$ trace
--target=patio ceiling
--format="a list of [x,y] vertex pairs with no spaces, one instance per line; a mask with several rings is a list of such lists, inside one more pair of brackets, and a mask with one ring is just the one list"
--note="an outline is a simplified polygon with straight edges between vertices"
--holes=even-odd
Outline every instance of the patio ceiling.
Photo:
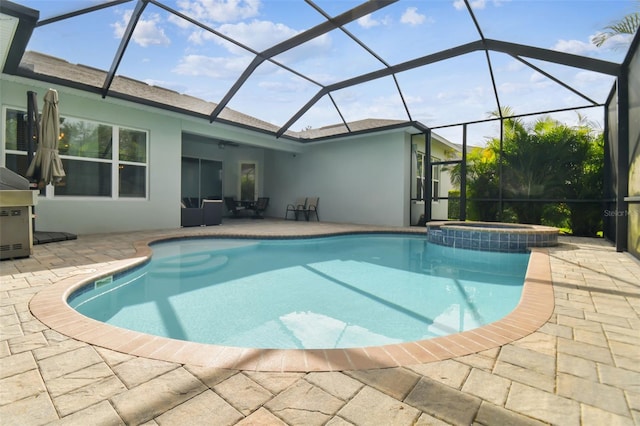
[[[417,122],[433,128],[487,119],[488,113],[509,106],[517,115],[576,109],[602,123],[602,106],[614,82],[628,48],[623,44],[594,48],[589,39],[614,21],[635,10],[635,0],[532,1],[404,0],[389,1],[312,0],[123,0],[100,2],[93,0],[13,0],[17,4],[36,11],[32,27],[14,31],[13,46],[9,46],[3,72],[77,87],[107,96],[124,97],[170,109],[174,107],[170,97],[152,100],[142,91],[131,94],[114,83],[120,76],[146,83],[150,89],[160,87],[208,102],[194,114],[214,122],[226,120],[224,111],[237,111],[265,123],[273,135],[307,139],[326,126],[336,126],[340,132],[354,132],[354,122],[374,118],[368,123]],[[103,72],[96,81],[64,80],[66,76],[33,69],[24,51],[37,52]],[[3,12],[11,5],[2,0]]]

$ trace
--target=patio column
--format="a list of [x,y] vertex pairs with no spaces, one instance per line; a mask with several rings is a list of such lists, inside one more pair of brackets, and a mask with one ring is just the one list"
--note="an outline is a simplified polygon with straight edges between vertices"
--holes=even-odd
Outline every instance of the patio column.
[[628,250],[628,203],[624,200],[628,195],[629,163],[629,94],[628,67],[623,67],[617,80],[618,92],[618,131],[617,174],[616,178],[617,182],[616,189],[616,251],[620,252]]
[[467,172],[467,126],[466,122],[463,126],[462,149],[462,158],[460,166],[460,201],[459,199],[460,205],[459,220],[464,221],[466,220],[466,194]]

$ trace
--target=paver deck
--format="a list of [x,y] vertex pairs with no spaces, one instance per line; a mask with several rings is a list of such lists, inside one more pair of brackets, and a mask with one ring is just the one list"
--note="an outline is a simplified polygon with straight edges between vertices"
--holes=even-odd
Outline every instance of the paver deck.
[[87,424],[336,425],[469,425],[532,425],[541,424],[578,425],[640,425],[640,262],[625,253],[617,253],[606,240],[560,237],[560,246],[547,249],[553,287],[554,309],[548,321],[504,344],[434,362],[403,363],[393,367],[331,371],[258,371],[255,365],[248,369],[223,368],[197,362],[187,363],[130,355],[137,341],[122,342],[120,352],[66,336],[38,320],[29,309],[33,296],[68,281],[118,267],[140,253],[144,241],[183,234],[304,235],[365,230],[394,230],[386,228],[339,224],[267,220],[228,220],[218,227],[197,228],[98,235],[81,235],[75,240],[35,246],[31,258],[0,262],[0,425]]

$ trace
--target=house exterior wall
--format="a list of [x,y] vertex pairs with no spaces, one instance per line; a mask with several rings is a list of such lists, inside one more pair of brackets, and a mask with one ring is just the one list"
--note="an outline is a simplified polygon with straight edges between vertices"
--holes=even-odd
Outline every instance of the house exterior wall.
[[408,226],[409,172],[410,144],[408,134],[398,132],[327,142],[308,145],[302,153],[296,155],[273,151],[265,152],[265,195],[272,197],[267,215],[285,217],[286,205],[301,196],[319,197],[319,216],[322,221],[397,226]]
[[[52,87],[58,90],[61,115],[105,123],[131,127],[149,131],[148,150],[148,157],[150,164],[148,168],[148,199],[117,199],[101,197],[59,197],[50,199],[40,196],[36,208],[35,230],[62,231],[82,234],[132,230],[179,227],[179,212],[167,207],[178,203],[180,191],[180,183],[175,174],[169,171],[180,170],[180,154],[181,124],[180,120],[168,116],[158,119],[158,114],[102,100],[99,96],[57,87]],[[42,98],[51,85],[35,82],[22,83],[6,81],[3,75],[0,91],[3,106],[26,110],[27,91],[35,91],[38,95],[38,107],[42,108]],[[2,159],[4,163],[4,117],[2,117]]]
[[[321,221],[346,222],[379,225],[406,226],[410,224],[410,202],[411,136],[404,129],[306,144],[302,144],[245,129],[193,118],[112,98],[103,99],[98,95],[64,87],[54,87],[58,92],[62,116],[148,131],[148,196],[144,198],[86,197],[39,197],[36,209],[36,231],[61,231],[82,234],[173,228],[180,227],[181,167],[182,156],[223,161],[223,195],[238,196],[239,163],[248,161],[257,163],[259,196],[271,197],[266,216],[283,217],[288,203],[300,196],[320,196],[319,210]],[[2,75],[0,90],[1,107],[26,110],[27,91],[36,91],[40,109],[43,96],[52,85],[22,78]],[[4,115],[0,121],[3,136],[0,157],[3,166],[5,160]],[[240,147],[228,146],[223,150],[218,147],[219,140],[241,143]]]
[[[37,197],[35,229],[42,231],[60,231],[82,234],[116,232],[150,229],[175,228],[180,226],[180,198],[181,194],[180,175],[183,132],[213,136],[224,140],[253,143],[256,147],[218,149],[217,144],[210,147],[186,144],[186,150],[199,149],[204,158],[218,159],[215,151],[224,151],[223,158],[225,193],[237,194],[237,176],[240,161],[255,161],[258,165],[258,189],[261,194],[264,149],[259,148],[268,146],[274,138],[225,125],[212,124],[205,120],[186,118],[177,114],[110,98],[103,99],[98,95],[24,79],[2,75],[0,82],[0,101],[3,112],[5,107],[27,110],[27,91],[35,91],[38,95],[38,108],[42,108],[42,98],[50,87],[58,90],[61,115],[85,120],[134,128],[148,131],[148,197],[144,199],[97,197]],[[0,119],[2,140],[0,151],[0,160],[4,166],[5,156],[5,116]],[[279,141],[282,149],[297,149],[291,142]]]

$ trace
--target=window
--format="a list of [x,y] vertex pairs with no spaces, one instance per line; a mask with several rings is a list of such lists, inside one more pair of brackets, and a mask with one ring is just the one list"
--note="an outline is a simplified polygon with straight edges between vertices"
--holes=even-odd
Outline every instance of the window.
[[[47,188],[49,196],[86,196],[120,198],[146,198],[147,192],[148,161],[147,163],[148,132],[144,131],[68,117],[61,117],[59,147],[59,151],[66,174],[65,185]],[[5,134],[6,164],[8,168],[24,176],[28,166],[27,161],[26,126],[26,112],[7,108],[5,114]]]
[[118,185],[120,197],[145,198],[146,196],[147,156],[147,132],[123,128],[119,128],[119,164]]
[[[425,195],[424,191],[425,185],[425,178],[426,156],[424,152],[417,151],[416,154],[416,200],[424,200]],[[432,165],[432,202],[439,202],[440,194],[439,195],[440,187],[440,183],[441,165]],[[431,162],[438,162],[441,160],[432,156],[431,158]]]
[[424,157],[425,157],[424,153],[418,151],[416,154],[416,199],[420,200],[424,200],[424,182],[425,178],[424,173]]
[[244,162],[240,164],[240,200],[256,200],[256,183],[257,185],[256,176],[256,163],[244,163]]
[[[439,195],[440,185],[441,169],[442,165],[436,164],[438,165],[432,165],[432,202],[439,202],[440,194]],[[442,161],[438,158],[431,156],[431,162],[437,162]]]

